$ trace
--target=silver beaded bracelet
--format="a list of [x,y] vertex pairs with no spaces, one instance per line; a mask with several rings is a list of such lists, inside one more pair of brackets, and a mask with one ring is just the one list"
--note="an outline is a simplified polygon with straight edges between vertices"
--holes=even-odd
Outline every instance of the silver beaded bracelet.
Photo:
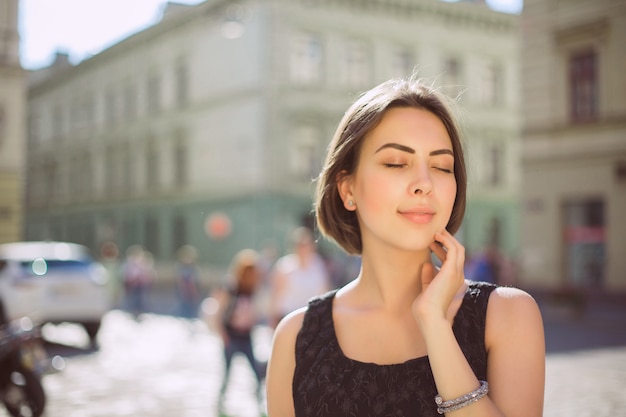
[[444,401],[441,396],[437,395],[435,398],[435,402],[437,406],[437,412],[440,414],[457,410],[477,401],[489,392],[488,382],[481,380],[479,388],[453,400]]

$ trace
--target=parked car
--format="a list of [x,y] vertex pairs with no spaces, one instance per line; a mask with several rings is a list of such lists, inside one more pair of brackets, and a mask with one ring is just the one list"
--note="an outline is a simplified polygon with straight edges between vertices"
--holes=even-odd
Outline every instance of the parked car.
[[103,265],[92,258],[87,247],[74,243],[45,241],[47,242],[19,242],[0,244],[0,297],[4,303],[10,321],[25,316],[40,324],[68,322],[81,324],[85,329],[91,341],[94,342],[103,317],[111,307],[108,292],[106,286],[107,274]]

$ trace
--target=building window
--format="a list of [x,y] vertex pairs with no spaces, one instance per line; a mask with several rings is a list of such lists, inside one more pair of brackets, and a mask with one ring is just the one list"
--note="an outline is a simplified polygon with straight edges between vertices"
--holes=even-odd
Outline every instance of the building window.
[[69,117],[70,119],[70,130],[79,129],[81,126],[83,116],[82,111],[83,113],[83,104],[80,97],[75,97],[72,99]]
[[134,84],[130,82],[127,82],[123,94],[123,113],[126,121],[131,121],[135,119],[137,115],[137,92]]
[[81,166],[80,170],[81,182],[81,193],[85,200],[89,200],[92,196],[93,184],[93,173],[92,158],[89,153],[85,152],[82,157],[82,159],[80,162]]
[[75,201],[80,200],[82,192],[82,183],[81,168],[82,170],[81,161],[82,159],[80,153],[71,157],[69,163],[69,182],[70,188],[73,192],[68,198]]
[[441,76],[441,84],[446,94],[456,98],[463,90],[462,83],[462,66],[459,59],[455,57],[449,57],[443,61],[443,70]]
[[115,92],[111,89],[106,93],[105,98],[105,121],[109,123],[116,121],[117,117],[117,104],[116,102],[117,98]]
[[[82,129],[82,128],[94,125],[94,121],[95,109],[93,95],[91,92],[74,98],[70,111],[70,121],[72,129]],[[109,103],[107,103],[108,99],[105,97],[105,111],[109,111],[108,107]]]
[[38,144],[40,142],[41,126],[41,120],[39,112],[34,110],[29,113],[28,118],[28,123],[27,127],[28,131],[28,144],[31,146]]
[[606,231],[605,204],[604,200],[590,199],[579,201],[566,201],[564,205],[564,217],[565,263],[567,284],[571,286],[600,288],[604,284],[606,244]]
[[95,101],[93,93],[87,93],[83,98],[83,105],[82,114],[81,118],[83,119],[86,126],[95,126]]
[[503,72],[500,64],[493,62],[488,62],[482,68],[479,96],[480,98],[480,102],[486,105],[494,106],[502,103],[503,99]]
[[[146,250],[149,252],[147,261],[148,262],[152,261],[151,256],[160,256],[160,242],[159,223],[157,218],[152,216],[146,216],[144,224],[144,241]],[[147,264],[151,267],[150,263]]]
[[52,205],[55,200],[55,192],[58,188],[58,173],[59,175],[58,165],[55,161],[51,160],[44,165],[44,170],[43,183],[45,184],[43,188],[43,201],[45,205]]
[[179,214],[174,217],[172,221],[172,243],[171,252],[174,253],[187,243],[187,225],[186,218],[182,215]]
[[295,36],[292,42],[291,47],[289,66],[290,79],[294,82],[304,84],[320,83],[322,76],[322,68],[323,50],[321,41],[317,36],[310,34],[302,34],[298,36]]
[[347,40],[345,44],[341,76],[341,82],[346,85],[351,86],[360,86],[369,82],[369,74],[370,70],[369,61],[369,53],[367,45],[364,41],[358,40]]
[[[13,213],[12,207],[8,206],[0,206],[0,221],[7,221],[11,220],[12,216],[12,211]],[[0,263],[0,270],[2,266]]]
[[85,152],[78,152],[73,158],[71,164],[70,181],[72,192],[69,198],[76,200],[85,200],[88,196],[90,185],[91,170],[90,163],[89,154]]
[[131,195],[134,188],[134,184],[135,180],[133,174],[133,159],[132,150],[128,144],[122,146],[122,151],[120,155],[121,163],[121,173],[122,183],[123,189],[126,195]]
[[113,196],[115,189],[116,165],[115,156],[115,148],[112,146],[108,146],[105,151],[105,167],[107,167],[106,171],[105,182],[105,191],[107,196]]
[[591,50],[584,52],[570,55],[569,63],[571,110],[570,108],[571,120],[574,122],[583,122],[592,121],[596,119],[598,115],[598,63],[596,51]]
[[179,187],[183,187],[187,183],[188,177],[188,150],[186,145],[183,140],[178,140],[175,145],[173,154],[174,162],[174,184]]
[[321,166],[321,157],[318,152],[320,140],[319,142],[320,133],[318,129],[312,126],[300,126],[295,130],[292,145],[290,158],[291,170],[292,174],[297,178],[301,179],[310,180],[316,176]]
[[392,53],[390,68],[391,72],[390,77],[406,77],[411,75],[413,71],[416,62],[414,54],[410,50],[406,48],[396,48]]
[[148,76],[146,85],[147,87],[146,93],[147,101],[147,113],[152,114],[158,113],[161,109],[161,80],[159,76],[155,74],[150,74],[152,75]]
[[64,115],[62,105],[55,105],[52,111],[52,124],[51,122],[52,130],[52,134],[53,138],[60,138],[63,133],[63,119]]
[[189,72],[187,64],[179,63],[175,71],[175,76],[176,90],[175,94],[177,107],[183,107],[188,104],[189,84]]
[[35,207],[39,204],[40,200],[40,192],[39,188],[43,182],[41,179],[42,176],[40,171],[43,167],[34,168],[30,162],[26,169],[26,176],[28,184],[25,188],[25,197],[24,208],[30,208]]
[[146,185],[149,190],[155,190],[158,186],[159,180],[158,175],[159,163],[159,155],[157,147],[155,141],[149,141],[147,146],[146,153]]
[[485,169],[485,175],[484,179],[487,186],[496,187],[501,186],[504,182],[504,169],[505,165],[504,160],[504,145],[499,142],[493,142],[488,144],[486,148]]

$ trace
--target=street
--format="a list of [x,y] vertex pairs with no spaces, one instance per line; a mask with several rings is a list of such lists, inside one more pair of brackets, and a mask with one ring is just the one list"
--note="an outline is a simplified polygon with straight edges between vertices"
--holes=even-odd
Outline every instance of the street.
[[[43,333],[49,341],[47,348],[51,355],[57,354],[65,358],[65,369],[43,377],[48,400],[45,417],[115,417],[128,416],[151,417],[217,417],[216,404],[222,376],[221,342],[201,321],[191,321],[166,314],[145,314],[138,321],[122,310],[113,310],[106,316],[99,338],[99,349],[90,348],[86,336],[80,327],[74,325],[46,326]],[[547,359],[545,417],[626,417],[626,397],[622,392],[626,384],[626,315],[612,311],[595,310],[576,320],[551,312],[545,318],[548,354]],[[256,401],[253,375],[245,360],[236,357],[225,405],[227,416],[256,417],[260,415],[260,408]],[[256,334],[259,356],[267,357],[271,335],[269,329],[261,327]],[[0,409],[0,416],[7,416],[5,409]]]
[[[216,405],[222,377],[221,341],[201,323],[164,315],[144,314],[139,322],[125,312],[114,310],[105,317],[99,338],[99,349],[90,349],[86,335],[78,325],[44,326],[44,336],[49,340],[60,342],[48,344],[47,351],[64,356],[66,366],[62,371],[44,376],[44,385],[48,398],[45,417],[102,417],[125,416],[151,417],[178,416],[182,417],[217,416]],[[229,416],[254,417],[259,415],[252,372],[246,361],[236,357],[233,363],[230,386],[226,394],[225,408]],[[0,406],[0,417],[9,415]]]

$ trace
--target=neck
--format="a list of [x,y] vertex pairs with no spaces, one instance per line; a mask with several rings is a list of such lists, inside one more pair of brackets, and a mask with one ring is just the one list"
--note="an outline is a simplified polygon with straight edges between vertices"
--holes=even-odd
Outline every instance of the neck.
[[431,261],[429,248],[418,252],[407,252],[394,249],[385,251],[377,247],[375,251],[369,251],[364,247],[360,274],[353,284],[360,298],[372,306],[392,310],[405,310],[415,299],[421,291],[421,270],[424,264]]

